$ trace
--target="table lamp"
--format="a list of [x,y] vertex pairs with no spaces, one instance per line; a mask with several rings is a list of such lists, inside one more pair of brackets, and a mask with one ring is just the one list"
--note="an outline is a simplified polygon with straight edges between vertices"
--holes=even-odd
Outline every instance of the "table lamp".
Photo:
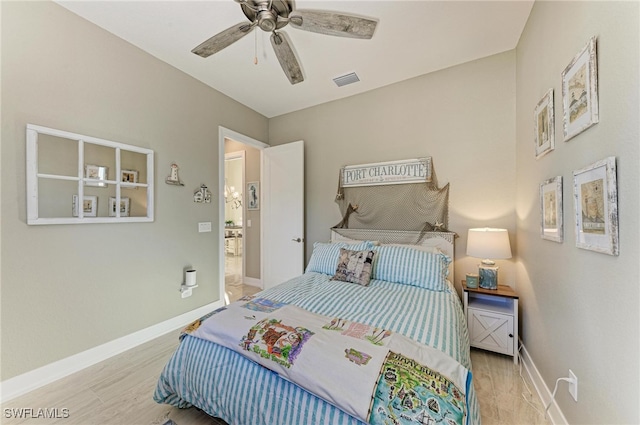
[[497,289],[498,279],[498,271],[499,267],[495,265],[494,259],[507,259],[512,257],[507,229],[483,228],[468,229],[467,248],[466,255],[483,259],[479,265],[479,287],[485,289]]

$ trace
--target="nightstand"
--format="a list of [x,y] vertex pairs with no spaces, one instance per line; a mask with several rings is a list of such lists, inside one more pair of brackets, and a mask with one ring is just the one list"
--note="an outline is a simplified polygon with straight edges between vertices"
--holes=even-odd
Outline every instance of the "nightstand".
[[462,280],[462,286],[464,293],[464,311],[468,325],[471,346],[495,352],[513,356],[515,365],[518,363],[518,295],[511,287],[504,285],[498,285],[498,290],[490,290],[479,288],[467,288],[466,281]]

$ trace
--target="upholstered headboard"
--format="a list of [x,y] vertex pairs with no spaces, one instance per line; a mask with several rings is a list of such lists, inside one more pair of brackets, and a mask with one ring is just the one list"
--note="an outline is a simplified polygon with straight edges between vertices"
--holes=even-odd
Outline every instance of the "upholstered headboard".
[[450,257],[452,261],[449,265],[449,281],[454,282],[454,246],[455,232],[430,232],[391,230],[363,229],[346,229],[342,228],[338,229],[333,228],[331,231],[331,242],[343,241],[351,239],[376,241],[387,244],[399,244],[416,245],[439,248],[443,253]]

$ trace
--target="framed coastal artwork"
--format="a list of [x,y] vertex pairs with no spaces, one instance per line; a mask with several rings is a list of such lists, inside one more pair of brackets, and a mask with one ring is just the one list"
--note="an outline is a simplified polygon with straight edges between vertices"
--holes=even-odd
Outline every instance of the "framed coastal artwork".
[[[83,196],[82,208],[83,212],[83,217],[97,217],[97,203],[98,201],[97,196]],[[73,217],[78,217],[78,196],[73,194],[72,199],[72,213]]]
[[[121,169],[120,181],[126,183],[138,183],[138,171],[134,170],[129,170]],[[137,187],[133,187],[123,186],[124,188],[137,189]]]
[[540,185],[541,232],[541,238],[561,243],[563,242],[563,215],[562,176],[558,176],[547,180]]
[[562,73],[563,117],[564,140],[565,142],[597,123],[599,119],[598,106],[598,89],[596,43],[596,37],[592,37],[587,44],[575,57]]
[[90,164],[86,164],[85,167],[85,185],[88,186],[106,187],[107,183],[106,182],[108,174],[108,167]]
[[537,105],[534,112],[534,132],[535,154],[536,158],[539,158],[553,150],[555,146],[554,104],[554,94],[553,89],[549,89]]
[[609,157],[605,159],[592,164],[580,170],[574,171],[574,195],[576,231],[576,247],[612,255],[618,255],[619,251],[618,242],[618,222],[617,199],[616,166],[616,157]]
[[[120,205],[119,209],[120,213],[120,217],[129,217],[130,213],[130,198],[126,197],[120,197]],[[116,197],[109,197],[109,217],[116,217],[117,212],[116,211]]]
[[260,205],[259,182],[251,182],[247,183],[247,189],[246,194],[247,198],[246,203],[248,210],[259,210]]

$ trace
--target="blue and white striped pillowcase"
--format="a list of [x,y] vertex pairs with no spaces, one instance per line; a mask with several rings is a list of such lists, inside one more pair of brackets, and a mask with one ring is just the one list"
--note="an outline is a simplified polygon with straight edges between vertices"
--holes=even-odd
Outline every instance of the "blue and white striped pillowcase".
[[451,261],[449,257],[441,253],[430,253],[409,247],[393,246],[376,246],[372,248],[377,252],[374,258],[372,279],[382,280],[415,286],[438,291],[449,291],[446,280],[449,272],[448,267]]
[[364,241],[356,244],[352,244],[344,242],[329,243],[315,242],[313,252],[305,272],[317,272],[333,276],[335,274],[341,248],[357,251],[370,249],[374,246],[372,242],[368,241]]

